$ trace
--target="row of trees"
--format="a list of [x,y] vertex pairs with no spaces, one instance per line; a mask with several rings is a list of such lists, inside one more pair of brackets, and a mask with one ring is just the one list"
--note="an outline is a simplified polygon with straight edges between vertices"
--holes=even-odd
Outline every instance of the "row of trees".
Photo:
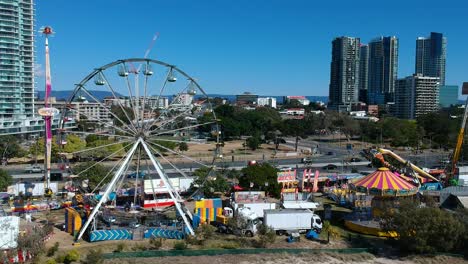
[[[338,132],[345,135],[347,139],[355,138],[374,143],[383,143],[396,147],[402,146],[417,147],[449,148],[454,146],[460,123],[460,110],[456,108],[442,110],[435,113],[430,113],[413,120],[404,120],[389,116],[382,116],[378,122],[354,119],[348,115],[332,111],[326,111],[322,114],[309,113],[302,119],[283,119],[275,109],[265,107],[254,110],[246,110],[240,107],[228,105],[220,105],[214,109],[220,121],[224,140],[239,139],[242,135],[252,138],[248,143],[249,148],[256,149],[259,141],[268,142],[276,140],[278,136],[287,136],[301,138],[305,138],[312,135],[327,134]],[[466,151],[468,155],[468,147]]]

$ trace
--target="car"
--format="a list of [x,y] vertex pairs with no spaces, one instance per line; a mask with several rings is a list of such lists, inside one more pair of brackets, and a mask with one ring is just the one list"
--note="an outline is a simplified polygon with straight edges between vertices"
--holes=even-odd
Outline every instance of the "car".
[[327,155],[334,155],[334,152],[329,151],[328,153],[327,151]]
[[279,167],[278,169],[281,171],[291,171],[294,170],[290,167]]
[[312,157],[309,156],[307,157],[302,158],[301,162],[304,163],[312,163]]
[[24,171],[30,173],[40,173],[44,171],[43,167],[37,164],[33,164],[35,165],[30,165],[25,167]]
[[361,159],[357,158],[352,158],[348,161],[353,162],[361,162]]
[[339,167],[333,164],[329,164],[323,167],[322,168],[322,169],[327,170],[334,170],[338,168]]

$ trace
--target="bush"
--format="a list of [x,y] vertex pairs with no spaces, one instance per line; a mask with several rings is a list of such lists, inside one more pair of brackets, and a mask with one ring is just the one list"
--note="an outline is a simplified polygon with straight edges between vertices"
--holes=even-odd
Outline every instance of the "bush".
[[149,242],[153,250],[154,249],[159,249],[161,248],[163,243],[163,239],[161,238],[156,238],[152,237]]
[[177,250],[184,250],[188,248],[186,247],[188,247],[186,242],[182,241],[176,241],[173,246],[174,249]]
[[80,255],[79,255],[78,251],[74,250],[70,250],[65,256],[63,262],[63,263],[68,264],[73,263],[71,262],[78,261],[80,259]]
[[116,252],[120,252],[124,251],[124,250],[126,246],[122,241],[121,243],[117,244],[117,248],[113,251]]
[[84,264],[102,264],[104,260],[103,257],[101,250],[95,250],[91,249],[84,260],[81,260],[81,263]]
[[274,243],[276,239],[276,233],[273,229],[269,227],[264,224],[262,224],[258,226],[258,231],[257,229],[258,236],[257,247],[265,248],[269,244]]
[[47,253],[47,257],[51,257],[55,255],[55,254],[58,250],[59,246],[59,242],[56,242],[52,247],[48,249]]
[[44,263],[47,264],[57,264],[56,260],[54,259],[49,259]]

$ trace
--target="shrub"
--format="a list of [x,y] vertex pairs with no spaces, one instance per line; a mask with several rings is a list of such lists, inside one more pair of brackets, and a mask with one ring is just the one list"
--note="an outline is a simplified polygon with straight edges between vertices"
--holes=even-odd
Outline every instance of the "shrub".
[[174,249],[177,250],[183,250],[187,249],[187,243],[184,241],[176,241],[173,246]]
[[57,264],[56,260],[54,259],[49,259],[44,263],[47,264]]
[[263,248],[267,247],[267,245],[275,242],[276,238],[276,233],[273,229],[269,227],[264,224],[262,224],[258,226],[258,231],[257,229],[258,236],[257,247],[261,247]]
[[68,264],[69,264],[75,261],[78,261],[80,258],[78,251],[74,250],[70,250],[65,256],[63,262],[63,263]]
[[117,248],[113,251],[116,252],[120,252],[124,251],[124,250],[126,246],[122,241],[121,243],[117,244]]
[[102,264],[104,260],[103,257],[101,250],[95,250],[91,249],[84,260],[81,260],[81,263],[84,264]]
[[59,246],[59,242],[56,242],[52,247],[48,249],[47,253],[47,257],[51,257],[55,255],[54,254],[58,251]]
[[159,249],[161,248],[163,243],[163,239],[161,238],[156,238],[152,237],[149,242],[152,248],[155,249]]

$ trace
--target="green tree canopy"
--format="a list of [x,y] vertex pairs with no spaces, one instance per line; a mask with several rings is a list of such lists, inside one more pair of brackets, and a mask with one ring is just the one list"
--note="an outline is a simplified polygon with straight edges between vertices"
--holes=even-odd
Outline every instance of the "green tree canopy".
[[193,175],[197,178],[194,181],[191,186],[191,191],[193,192],[197,190],[203,192],[204,196],[207,198],[217,197],[216,193],[223,193],[228,192],[230,188],[229,184],[224,176],[220,173],[216,171],[213,171],[209,168],[203,167],[194,171]]
[[0,159],[2,158],[6,158],[7,160],[16,157],[23,157],[25,154],[25,152],[21,147],[18,142],[18,140],[15,136],[9,135],[2,135],[4,136],[0,136]]
[[457,248],[461,242],[466,231],[463,223],[452,213],[436,208],[419,208],[414,202],[406,201],[402,201],[399,209],[395,212],[391,211],[385,215],[383,225],[384,229],[390,231],[395,231],[398,233],[397,244],[402,252],[415,253],[424,253],[449,252]]
[[[105,168],[102,164],[96,164],[96,162],[85,162],[73,167],[73,172],[78,175],[79,173],[79,179],[82,180],[88,179],[89,181],[89,187],[91,188],[95,188],[100,181],[106,176],[109,170]],[[110,182],[112,176],[108,176],[103,182],[103,184]]]
[[[267,163],[253,165],[242,169],[241,171],[243,175],[239,178],[239,183],[241,187],[248,189],[259,190],[263,190],[274,196],[279,198],[281,189],[279,184],[277,181],[277,169]],[[253,187],[251,189],[250,184],[253,183]]]
[[12,177],[7,171],[0,169],[0,191],[6,191],[7,187],[12,184],[13,180]]

